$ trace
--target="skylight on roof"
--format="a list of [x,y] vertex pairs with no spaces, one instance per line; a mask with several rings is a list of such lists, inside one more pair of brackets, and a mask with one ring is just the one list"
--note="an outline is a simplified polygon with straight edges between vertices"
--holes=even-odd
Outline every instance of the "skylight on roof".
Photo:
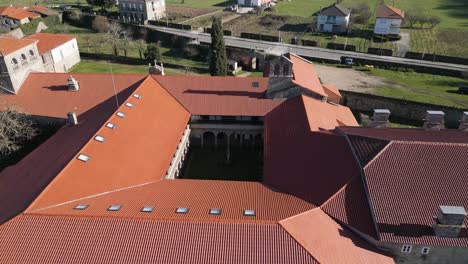
[[90,206],[87,204],[80,204],[76,205],[73,209],[78,210],[84,210],[88,208]]
[[216,215],[220,215],[222,213],[222,209],[212,208],[211,210],[210,208],[209,214]]
[[125,116],[125,114],[121,112],[117,112],[116,115],[119,117],[124,118]]
[[85,162],[89,161],[90,157],[84,154],[79,154],[77,158],[79,160]]
[[252,87],[257,88],[259,87],[259,82],[252,82]]
[[141,99],[141,95],[135,93],[134,95],[133,93],[133,97],[138,98],[136,99]]
[[180,207],[182,208],[177,208],[176,211],[176,213],[183,214],[188,213],[189,209],[188,208],[184,208]]
[[119,211],[121,209],[121,205],[112,205],[110,206],[109,206],[107,210],[110,211]]
[[128,102],[127,102],[124,104],[128,107],[132,108],[134,105],[132,103]]
[[153,212],[154,208],[153,206],[144,206],[141,210],[141,212],[145,212],[148,213]]
[[116,125],[112,123],[111,124],[110,122],[106,124],[106,127],[113,129],[117,126]]
[[93,138],[97,141],[100,142],[104,142],[105,140],[105,138],[99,135],[97,135]]
[[243,213],[244,216],[255,216],[256,214],[255,210],[247,209],[248,210],[244,210]]

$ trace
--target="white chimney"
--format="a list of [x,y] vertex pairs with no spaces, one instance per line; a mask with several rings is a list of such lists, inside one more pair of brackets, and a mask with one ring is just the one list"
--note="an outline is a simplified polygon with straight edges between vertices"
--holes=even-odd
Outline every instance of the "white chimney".
[[79,84],[77,80],[73,77],[70,74],[70,77],[68,79],[68,91],[79,91]]
[[467,131],[468,133],[468,112],[463,112],[462,118],[460,122],[459,129],[463,131]]
[[67,116],[69,123],[74,124],[72,125],[77,125],[78,123],[77,116],[75,112],[69,112],[67,115]]
[[444,123],[444,119],[445,113],[442,111],[437,111],[427,110],[426,113],[426,117],[424,120],[425,122],[423,127],[426,129],[431,130],[438,130],[443,129],[445,128]]
[[389,122],[389,118],[391,113],[390,110],[386,109],[374,109],[373,116],[371,124],[371,127],[386,127],[387,123]]
[[458,206],[440,206],[439,208],[438,215],[434,219],[435,223],[433,226],[433,230],[436,236],[442,237],[446,237],[455,238],[459,236],[461,229],[465,227],[464,224],[465,218],[467,214],[464,207]]

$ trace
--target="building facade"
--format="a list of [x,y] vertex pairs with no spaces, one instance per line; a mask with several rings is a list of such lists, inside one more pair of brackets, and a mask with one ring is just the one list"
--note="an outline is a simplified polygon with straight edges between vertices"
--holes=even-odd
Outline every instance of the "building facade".
[[385,35],[399,35],[400,33],[401,26],[403,22],[404,18],[404,11],[398,9],[390,6],[384,5],[380,5],[377,9],[376,14],[376,18],[374,30],[374,34]]
[[157,20],[162,18],[166,16],[166,11],[165,0],[123,0],[119,2],[119,7],[120,17],[123,21],[143,24],[150,20]]
[[255,7],[256,6],[263,6],[267,5],[272,1],[270,0],[239,0],[237,1],[238,5],[245,6]]
[[332,5],[321,10],[318,15],[317,20],[317,27],[318,31],[322,32],[337,33],[343,33],[347,32],[349,24],[351,12],[351,9],[338,5]]

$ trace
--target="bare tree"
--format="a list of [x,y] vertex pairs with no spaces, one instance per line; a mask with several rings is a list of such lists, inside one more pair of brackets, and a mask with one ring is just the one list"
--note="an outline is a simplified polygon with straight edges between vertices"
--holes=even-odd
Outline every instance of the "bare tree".
[[92,28],[96,31],[102,33],[104,33],[108,31],[109,29],[109,23],[106,17],[102,16],[96,16],[92,23]]
[[436,16],[430,16],[429,18],[428,16],[427,22],[430,26],[430,29],[432,29],[438,25],[442,22],[440,17]]
[[0,154],[6,155],[11,153],[20,149],[23,142],[32,138],[37,134],[37,129],[33,126],[33,122],[27,119],[25,114],[19,112],[13,107],[9,107],[0,112]]
[[144,40],[140,39],[138,39],[135,43],[135,44],[137,48],[139,53],[140,59],[142,59],[145,57],[143,56],[145,51],[146,51],[146,42]]
[[111,22],[113,23],[110,23],[108,32],[107,33],[107,39],[111,42],[115,56],[119,56],[118,47],[121,40],[121,36],[123,31],[122,28],[119,23],[115,22]]
[[410,10],[405,13],[405,20],[407,24],[408,24],[410,28],[413,28],[415,24],[419,22],[420,17],[417,14],[417,13]]

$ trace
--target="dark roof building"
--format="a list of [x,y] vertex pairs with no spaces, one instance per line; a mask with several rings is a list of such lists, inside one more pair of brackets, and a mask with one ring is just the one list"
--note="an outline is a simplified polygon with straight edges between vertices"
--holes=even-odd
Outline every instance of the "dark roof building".
[[351,9],[337,4],[335,4],[328,7],[323,8],[319,13],[319,15],[326,16],[347,16],[351,13]]

